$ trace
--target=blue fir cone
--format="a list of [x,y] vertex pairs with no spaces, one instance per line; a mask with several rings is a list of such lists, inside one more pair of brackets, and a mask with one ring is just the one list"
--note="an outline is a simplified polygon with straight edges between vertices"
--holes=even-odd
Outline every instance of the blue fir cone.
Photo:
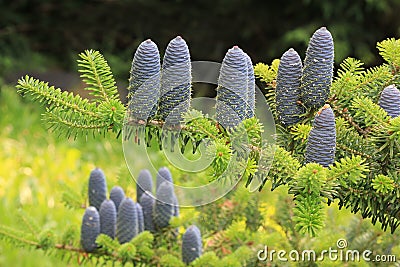
[[302,99],[305,106],[308,107],[318,108],[324,105],[329,96],[333,75],[334,53],[334,45],[332,35],[325,27],[322,27],[316,31],[311,38],[306,52],[306,56],[304,61],[303,74],[301,79]]
[[142,170],[141,170],[138,176],[136,183],[137,202],[141,202],[140,201],[141,196],[145,190],[146,191],[152,192],[153,184],[152,176],[149,170],[148,169],[144,169]]
[[100,233],[103,234],[107,235],[112,238],[114,239],[115,237],[116,226],[117,214],[116,208],[114,202],[111,200],[104,200],[102,204],[101,205],[99,213],[100,217]]
[[179,217],[180,214],[179,203],[175,193],[174,192],[173,200],[174,198],[173,205],[174,209],[173,216],[178,217]]
[[174,199],[174,189],[172,184],[168,182],[162,182],[159,187],[156,194],[156,200],[154,205],[153,214],[153,221],[156,229],[166,228],[169,224],[170,220],[174,213],[174,205],[173,207]]
[[129,111],[131,112],[131,116],[139,120],[146,120],[154,116],[157,110],[157,105],[160,94],[160,87],[161,71],[159,50],[156,44],[149,39],[140,44],[135,53],[132,63],[130,74],[128,90]]
[[[173,183],[172,175],[168,168],[166,167],[161,167],[158,171],[158,172],[156,176],[156,191],[157,191],[159,187],[164,181],[169,181],[167,182]],[[149,189],[148,191],[150,191]]]
[[202,242],[201,235],[200,231],[197,226],[193,225],[191,225],[182,236],[182,261],[187,264],[189,264],[197,258],[201,256],[202,252]]
[[142,208],[144,223],[144,230],[145,230],[149,231],[154,233],[155,229],[153,221],[153,211],[155,202],[154,198],[151,193],[152,192],[145,191],[141,196],[140,200],[140,204]]
[[93,206],[98,210],[99,210],[102,203],[107,197],[107,191],[106,180],[105,176],[103,172],[100,168],[95,168],[95,169],[91,171],[89,179],[88,192],[89,202],[89,206]]
[[302,64],[301,59],[297,52],[292,48],[291,48],[283,54],[280,60],[276,83],[276,110],[279,121],[285,126],[289,126],[295,124],[300,121],[300,115],[304,113],[304,109],[299,103],[301,95],[300,86],[300,82],[302,75]]
[[138,203],[136,203],[137,208],[138,224],[138,233],[140,233],[144,231],[144,219],[142,206]]
[[131,198],[126,198],[121,202],[117,216],[117,226],[116,235],[119,242],[121,244],[129,242],[134,237],[138,234],[138,223],[137,208],[136,204]]
[[255,116],[255,80],[253,64],[251,58],[245,52],[246,57],[247,69],[247,91],[248,89],[247,95],[246,116],[246,118],[251,118]]
[[91,252],[95,251],[97,247],[96,240],[96,239],[100,233],[100,221],[99,214],[96,208],[92,206],[90,206],[86,208],[82,221],[81,228],[81,238],[80,240],[82,248],[87,252]]
[[191,65],[189,49],[185,41],[182,37],[178,36],[170,41],[166,49],[162,65],[161,88],[160,100],[158,106],[158,113],[163,120],[170,124],[179,124],[182,120],[181,115],[189,109],[191,93]]
[[383,89],[380,97],[378,102],[379,106],[387,112],[390,117],[394,118],[399,116],[400,114],[400,92],[396,87],[395,85],[390,85]]
[[309,135],[306,148],[305,159],[306,163],[314,162],[326,167],[334,163],[336,146],[336,137],[335,118],[334,114],[332,110],[328,104],[327,104],[319,110],[315,117],[312,128]]
[[111,189],[110,194],[110,199],[114,202],[116,209],[116,211],[118,211],[120,203],[125,198],[125,194],[123,189],[119,186],[115,186]]
[[229,49],[224,58],[221,67],[218,82],[216,102],[216,117],[218,122],[225,128],[232,128],[236,126],[246,118],[246,108],[248,101],[248,60],[245,53],[237,46],[232,47],[234,48]]

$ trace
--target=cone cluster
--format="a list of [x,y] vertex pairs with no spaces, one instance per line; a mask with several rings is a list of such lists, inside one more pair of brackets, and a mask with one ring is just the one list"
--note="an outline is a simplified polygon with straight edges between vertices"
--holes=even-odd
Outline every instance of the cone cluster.
[[309,42],[303,65],[297,52],[292,48],[287,51],[282,55],[278,69],[276,92],[276,108],[279,121],[285,126],[289,126],[298,123],[306,108],[321,108],[325,103],[329,96],[333,75],[334,51],[334,45],[332,35],[324,26],[314,32]]
[[147,170],[141,170],[138,177],[136,186],[137,196],[137,202],[126,196],[123,189],[118,186],[114,186],[111,190],[108,199],[107,195],[106,177],[101,169],[97,168],[91,171],[89,178],[88,197],[89,195],[89,205],[86,209],[82,219],[81,232],[81,244],[83,249],[88,252],[92,252],[97,248],[96,239],[99,234],[103,234],[107,235],[113,239],[116,238],[120,244],[129,242],[137,235],[146,230],[154,233],[158,230],[167,227],[170,221],[173,216],[179,216],[179,206],[172,182],[172,176],[168,168],[162,166],[157,173],[157,179],[156,198],[152,195],[153,187],[153,183],[151,173]]
[[[191,92],[191,65],[189,48],[185,41],[182,37],[178,36],[170,41],[166,49],[162,64],[160,64],[160,55],[156,44],[149,39],[141,43],[137,49],[133,58],[128,90],[130,116],[137,120],[145,121],[154,117],[172,125],[181,123],[183,113],[187,112],[190,106]],[[243,50],[236,46],[227,52],[223,61],[218,81],[216,116],[221,125],[228,128],[237,126],[242,120],[254,117],[255,113],[255,80],[253,67],[251,59]]]
[[132,63],[130,74],[128,92],[130,116],[138,120],[142,120],[146,121],[152,118],[156,115],[163,120],[175,125],[181,121],[181,115],[188,110],[190,104],[191,90],[191,66],[189,49],[185,41],[182,37],[178,36],[167,45],[161,68],[160,55],[156,44],[149,39],[140,44],[135,53]]

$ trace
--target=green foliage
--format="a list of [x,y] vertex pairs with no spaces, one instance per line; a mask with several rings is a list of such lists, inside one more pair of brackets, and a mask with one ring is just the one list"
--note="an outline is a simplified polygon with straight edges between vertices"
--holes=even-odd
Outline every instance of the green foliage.
[[319,195],[322,185],[326,183],[326,169],[320,165],[315,163],[309,163],[299,169],[295,176],[294,180],[292,183],[294,192],[304,195],[315,194]]
[[86,50],[85,52],[79,54],[78,66],[81,69],[77,70],[82,74],[80,76],[87,85],[86,90],[95,97],[95,101],[99,103],[103,101],[109,103],[109,102],[118,100],[118,93],[116,83],[110,68],[107,62],[99,51],[90,50]]
[[394,190],[395,186],[394,187],[394,182],[390,177],[380,174],[381,175],[377,175],[372,181],[372,185],[375,190],[379,193],[384,194],[386,194]]
[[219,262],[219,259],[213,251],[212,251],[204,253],[201,257],[200,257],[195,260],[191,263],[191,266],[196,267],[216,267],[221,266]]
[[[270,180],[272,184],[272,189],[274,189],[281,185],[287,184],[291,180],[292,180],[297,171],[301,165],[299,161],[295,158],[287,151],[283,148],[277,146],[275,150],[274,159],[273,163],[270,170],[269,169],[268,175],[263,182],[263,187],[267,181]],[[260,191],[262,188],[260,186]]]
[[364,124],[368,127],[374,126],[378,127],[386,124],[389,120],[387,113],[380,107],[369,98],[367,97],[361,97],[359,98],[355,98],[352,103],[352,108],[356,111],[354,115],[355,119],[363,119]]
[[301,195],[296,197],[295,202],[296,206],[294,209],[294,213],[295,217],[294,221],[296,222],[296,230],[303,234],[308,234],[311,236],[315,236],[320,229],[324,226],[324,215],[320,199],[314,195]]
[[[358,60],[349,59],[343,63],[338,76],[334,81],[328,101],[335,113],[338,148],[334,164],[326,168],[314,163],[304,164],[304,145],[312,128],[311,124],[315,109],[307,110],[300,123],[287,129],[278,128],[279,147],[262,146],[260,139],[263,128],[256,118],[246,120],[234,130],[226,131],[213,123],[207,116],[192,110],[185,115],[187,123],[179,136],[181,146],[191,141],[195,148],[202,139],[210,139],[214,145],[209,147],[208,153],[214,160],[209,169],[211,180],[219,178],[234,158],[236,166],[227,177],[237,175],[236,171],[242,166],[248,186],[253,176],[260,175],[263,182],[260,191],[269,181],[272,191],[282,186],[291,196],[286,208],[293,212],[284,215],[289,219],[285,229],[294,229],[291,234],[318,235],[325,224],[324,203],[334,203],[366,218],[370,218],[373,224],[379,223],[384,231],[389,227],[393,233],[400,224],[398,217],[399,203],[398,169],[400,165],[398,157],[400,147],[399,142],[400,120],[389,118],[384,110],[377,105],[377,95],[386,84],[396,83],[397,70],[385,64],[365,71]],[[77,123],[83,118],[91,123],[103,122],[106,127],[96,129],[102,133],[109,131],[120,132],[125,108],[115,96],[114,84],[103,58],[98,55],[91,58],[82,58],[81,67],[85,69],[83,78],[90,84],[87,88],[96,98],[92,102],[67,93],[31,78],[21,79],[18,86],[20,92],[31,94],[36,99],[47,104],[48,117],[57,117],[60,113]],[[201,210],[200,220],[211,235],[206,242],[209,250],[214,249],[217,257],[221,258],[221,266],[240,266],[247,263],[255,236],[250,230],[265,229],[260,220],[249,220],[252,214],[263,216],[259,209],[248,211],[249,205],[258,202],[237,191],[234,195],[241,201],[227,200]],[[98,241],[101,245],[100,251],[110,258],[124,263],[137,261],[153,263],[159,259],[166,265],[178,264],[179,259],[175,252],[180,241],[178,233],[171,226],[154,235],[148,236],[147,248],[141,251],[142,242],[135,244],[135,239],[119,246],[102,236]],[[28,245],[45,250],[64,249],[82,253],[79,248],[56,243],[53,233],[47,230],[32,234],[6,228],[0,232],[3,238],[24,245]],[[264,67],[262,78],[267,82],[267,102],[274,98],[274,70]],[[268,170],[260,169],[263,153],[271,151],[275,151],[272,167]],[[63,198],[65,202],[72,202],[71,207],[79,208],[82,198],[77,194],[68,191]],[[149,134],[157,134],[163,122],[151,121]],[[389,42],[380,46],[383,51],[392,49]],[[72,234],[68,234],[65,243],[72,243]],[[86,129],[79,128],[73,134],[85,133]],[[153,255],[150,244],[157,245],[156,251]],[[246,152],[250,155],[249,159],[242,160]],[[67,136],[73,131],[68,126]],[[233,220],[235,213],[242,214]]]
[[81,60],[78,61],[81,68],[82,77],[88,85],[85,89],[95,96],[95,100],[92,102],[77,95],[62,90],[32,77],[27,76],[19,80],[17,87],[21,94],[30,95],[35,101],[39,101],[47,106],[44,118],[53,129],[66,134],[67,137],[76,137],[82,134],[86,136],[90,133],[98,133],[103,134],[110,130],[117,133],[121,130],[123,118],[125,114],[125,106],[119,101],[114,79],[111,73],[110,69],[102,55],[97,51],[90,50],[80,54]]
[[[79,249],[79,226],[83,208],[71,209],[62,201],[63,185],[58,186],[59,181],[76,191],[80,198],[86,199],[88,173],[95,167],[93,163],[106,169],[109,189],[115,184],[121,185],[119,177],[124,177],[124,189],[130,197],[135,195],[135,187],[125,167],[120,146],[120,141],[110,137],[102,139],[101,145],[95,140],[68,142],[56,138],[43,129],[40,123],[40,113],[34,112],[39,107],[28,102],[22,102],[13,91],[3,86],[0,96],[0,108],[4,115],[0,119],[0,124],[4,130],[0,134],[0,138],[3,148],[0,154],[0,180],[3,187],[0,187],[1,213],[7,215],[2,217],[1,230],[5,225],[8,233],[16,232],[17,240],[0,239],[0,265],[11,266],[122,266],[120,259],[106,255],[100,248],[94,255],[72,249]],[[204,236],[204,245],[205,253],[198,259],[201,263],[195,266],[223,266],[222,261],[228,263],[233,262],[234,266],[243,266],[235,259],[223,260],[229,253],[236,254],[235,251],[242,246],[250,248],[253,253],[253,261],[248,262],[246,266],[263,266],[270,263],[257,261],[257,251],[265,244],[272,249],[315,249],[319,251],[335,245],[337,239],[345,237],[349,242],[349,249],[356,249],[356,246],[372,248],[376,254],[391,254],[400,255],[398,230],[393,235],[371,225],[370,220],[362,220],[360,216],[353,215],[347,210],[338,211],[336,204],[324,209],[326,216],[324,230],[320,232],[318,237],[303,236],[294,231],[292,195],[287,195],[286,185],[275,188],[274,192],[268,192],[271,184],[267,183],[263,191],[252,193],[240,186],[226,197],[213,204],[201,207],[181,209],[181,214],[168,231],[179,231],[177,238],[166,240],[165,244],[171,244],[169,240],[175,240],[170,249],[158,242],[152,234],[144,232],[130,241],[136,247],[135,266],[156,266],[160,256],[170,253],[179,259],[179,247],[183,228],[194,223],[199,225]],[[51,229],[55,236],[56,243],[54,249],[44,251],[35,249],[38,241],[31,235],[30,231],[15,213],[22,205],[23,212],[29,216],[40,229]],[[220,232],[229,229],[239,229],[237,236],[230,231],[229,236],[236,237],[228,242],[224,239],[221,247],[210,246]],[[23,244],[23,248],[19,247],[19,239],[34,241],[32,245]],[[327,260],[319,264],[332,266],[336,264]],[[183,177],[177,176],[175,181],[179,183]],[[144,237],[154,241],[143,242]],[[356,263],[364,267],[369,265],[365,263]],[[132,266],[132,262],[128,262],[125,266]],[[26,197],[27,192],[31,192],[30,197]],[[395,181],[397,177],[389,176]],[[232,221],[236,226],[231,228]],[[355,225],[349,224],[355,220]],[[18,109],[18,113],[11,112]],[[118,246],[112,251],[117,251]]]
[[176,257],[172,255],[168,254],[167,255],[163,255],[160,259],[160,262],[161,266],[172,267],[182,267],[186,265],[180,260]]
[[74,189],[65,184],[66,183],[61,182],[60,184],[60,188],[62,191],[62,200],[65,204],[68,207],[74,209],[79,209],[86,206],[85,205],[85,204],[87,196],[87,190],[83,196],[80,194]]
[[257,63],[254,67],[254,73],[255,77],[260,79],[260,80],[266,84],[266,91],[265,93],[266,101],[274,115],[276,115],[276,99],[274,89],[275,91],[276,85],[276,78],[280,61],[279,59],[276,59],[272,61],[271,65],[269,65],[262,63]]
[[269,85],[273,84],[277,75],[280,60],[276,59],[271,63],[271,65],[270,66],[263,63],[257,63],[254,67],[254,72],[255,76],[268,85]]
[[394,68],[398,68],[400,65],[400,56],[398,52],[400,48],[400,40],[394,38],[390,38],[380,42],[378,42],[377,47],[379,51],[379,53],[383,58],[383,59],[387,62]]
[[366,174],[369,170],[368,165],[364,163],[366,161],[361,156],[357,155],[358,156],[352,156],[351,158],[347,157],[341,158],[340,161],[336,161],[335,166],[333,166],[327,171],[327,175],[329,180],[337,180],[342,186],[347,187],[351,185],[351,184],[355,184],[362,179],[366,177]]
[[[365,218],[371,218],[374,225],[378,220],[384,230],[390,225],[392,233],[399,224],[399,219],[393,209],[392,201],[397,198],[396,193],[397,170],[399,165],[398,157],[399,153],[398,117],[392,119],[378,104],[378,99],[383,89],[391,84],[398,84],[398,56],[400,52],[398,48],[398,40],[390,39],[378,43],[379,52],[386,62],[382,65],[365,69],[361,61],[353,58],[344,59],[333,82],[328,100],[336,117],[335,121],[337,133],[335,163],[325,170],[312,173],[323,167],[306,169],[310,165],[302,166],[304,159],[305,146],[311,130],[311,119],[314,115],[315,110],[307,110],[299,123],[287,129],[277,125],[278,141],[279,145],[276,150],[273,164],[264,182],[271,181],[271,190],[280,185],[289,185],[289,192],[295,195],[295,215],[293,220],[297,223],[296,229],[304,233],[315,235],[322,226],[323,218],[321,211],[321,204],[327,199],[328,204],[339,200],[339,207],[346,207],[355,213],[359,213]],[[270,68],[265,65],[259,65],[256,72],[265,83],[267,102],[274,99],[273,76]],[[316,174],[322,174],[318,179],[314,179]],[[385,197],[377,197],[383,193]]]

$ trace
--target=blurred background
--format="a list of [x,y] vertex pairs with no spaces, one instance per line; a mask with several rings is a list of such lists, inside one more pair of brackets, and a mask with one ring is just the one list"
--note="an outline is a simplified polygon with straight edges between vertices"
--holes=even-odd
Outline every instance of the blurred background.
[[[162,56],[169,41],[179,34],[188,42],[192,60],[221,62],[227,50],[237,44],[252,57],[253,63],[263,62],[268,64],[293,46],[303,58],[310,37],[320,26],[326,26],[332,34],[335,42],[335,58],[336,66],[345,58],[351,56],[362,60],[366,66],[374,66],[382,62],[375,47],[377,42],[387,38],[400,38],[400,0],[297,0],[275,1],[236,0],[170,1],[142,0],[67,0],[0,0],[0,224],[25,230],[17,211],[22,209],[35,219],[43,230],[52,229],[58,238],[71,226],[78,235],[83,209],[70,209],[63,201],[68,192],[85,192],[88,175],[94,167],[100,167],[105,171],[109,190],[114,185],[124,186],[128,196],[135,196],[132,180],[123,155],[121,141],[113,136],[73,140],[49,133],[40,113],[45,113],[44,107],[17,94],[15,88],[18,78],[28,74],[62,88],[83,93],[76,62],[79,53],[87,49],[101,50],[118,80],[120,91],[125,93],[132,59],[136,48],[143,40],[150,38],[157,43]],[[339,210],[336,204],[326,208],[326,226],[318,238],[311,239],[296,236],[290,214],[292,209],[290,197],[283,187],[272,193],[266,189],[250,198],[248,192],[240,192],[225,203],[225,199],[198,211],[194,217],[191,209],[183,210],[182,215],[200,224],[202,231],[211,233],[204,242],[211,242],[227,229],[244,237],[221,243],[221,247],[208,246],[209,251],[229,252],[250,240],[256,245],[273,244],[273,249],[324,249],[335,246],[337,239],[346,237],[353,249],[370,249],[379,254],[400,254],[400,229],[393,235],[380,229],[380,225],[373,226],[370,220],[362,220],[360,215],[352,215],[349,210]],[[74,253],[68,262],[57,254],[49,255],[40,250],[24,249],[2,240],[0,235],[0,266],[31,267],[82,266]],[[242,229],[247,217],[257,229],[262,228],[261,234],[249,234]],[[345,266],[390,266],[356,262]],[[343,266],[342,262],[328,263],[319,266]],[[242,227],[241,232],[230,226],[233,221],[240,222],[233,225]],[[187,177],[172,173],[179,180]],[[231,208],[222,210],[227,202]],[[138,163],[136,174],[141,169]]]
[[379,64],[381,61],[375,48],[376,42],[391,37],[398,37],[400,33],[400,0],[330,0],[326,1],[306,0],[273,1],[237,0],[170,1],[148,0],[72,0],[66,1],[44,0],[2,0],[0,4],[0,76],[7,82],[13,83],[19,77],[28,72],[66,89],[77,86],[80,80],[76,72],[76,55],[86,49],[98,49],[105,55],[122,87],[126,86],[133,54],[139,43],[148,38],[154,40],[158,45],[162,56],[169,41],[177,35],[181,35],[187,42],[190,48],[192,60],[204,60],[221,62],[226,51],[234,45],[238,45],[250,55],[254,64],[261,61],[269,64],[273,58],[278,58],[289,48],[293,46],[303,57],[311,34],[320,27],[325,26],[331,31],[335,42],[335,60],[337,64],[349,56],[359,58],[368,66]]

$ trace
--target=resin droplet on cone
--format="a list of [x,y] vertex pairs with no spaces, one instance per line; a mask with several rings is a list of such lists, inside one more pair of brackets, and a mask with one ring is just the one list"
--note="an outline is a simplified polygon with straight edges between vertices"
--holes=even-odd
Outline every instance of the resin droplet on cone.
[[82,221],[81,228],[81,244],[83,249],[87,252],[93,252],[97,247],[96,240],[98,236],[100,233],[100,221],[99,214],[96,208],[92,206],[89,206],[85,211]]
[[197,258],[201,256],[202,252],[202,242],[201,235],[200,231],[197,226],[193,225],[191,225],[182,236],[182,261],[187,264],[189,264]]

